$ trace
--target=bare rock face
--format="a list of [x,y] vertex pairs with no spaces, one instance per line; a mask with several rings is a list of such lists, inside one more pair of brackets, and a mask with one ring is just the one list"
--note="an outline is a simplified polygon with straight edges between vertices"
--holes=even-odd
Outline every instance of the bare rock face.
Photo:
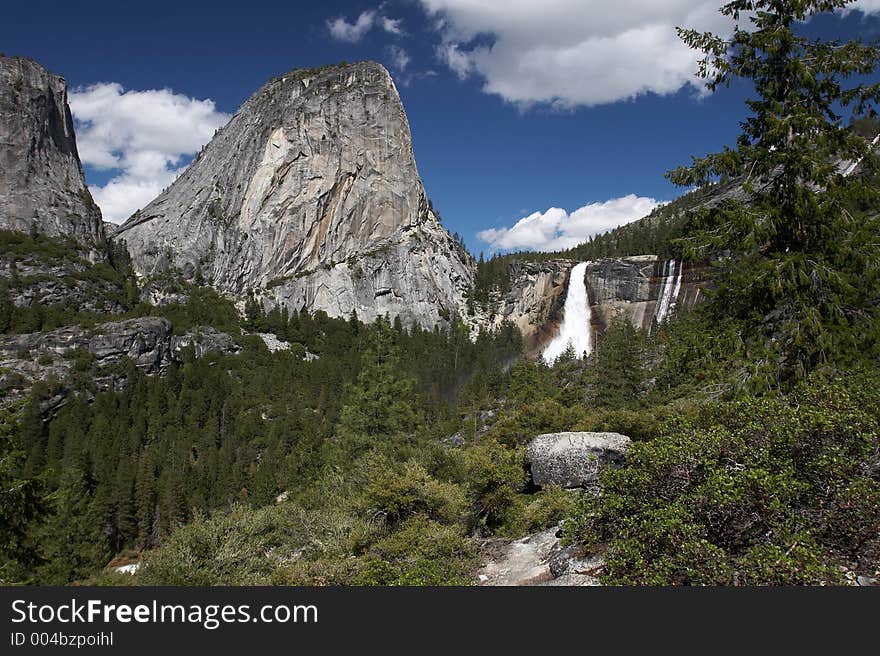
[[[662,260],[652,254],[594,261],[587,264],[585,280],[591,311],[591,328],[595,336],[602,333],[615,317],[624,317],[636,328],[652,333],[678,308],[691,307],[699,301],[704,275],[704,267],[672,260]],[[513,266],[511,291],[505,296],[494,300],[487,309],[481,309],[471,320],[475,330],[494,330],[506,321],[514,323],[522,332],[527,352],[538,353],[557,334],[563,311],[572,269],[578,263],[574,260],[556,259],[542,262],[516,261]]]
[[614,318],[620,316],[624,317],[635,327],[650,333],[656,329],[679,308],[691,307],[698,302],[703,281],[704,267],[676,260],[662,260],[652,255],[646,255],[589,262],[586,273],[586,283],[590,299],[594,331],[600,334]]
[[607,466],[616,466],[621,464],[631,442],[630,438],[616,433],[564,432],[541,435],[535,438],[527,445],[533,481],[537,486],[557,485],[565,488],[592,487],[597,483],[600,471]]
[[598,575],[605,566],[600,556],[587,556],[579,547],[562,547],[560,543],[560,528],[555,526],[546,530],[512,541],[492,539],[482,545],[483,565],[477,573],[476,584],[484,586],[600,586]]
[[0,228],[25,232],[36,232],[53,236],[71,237],[85,244],[94,244],[103,237],[104,231],[100,210],[95,204],[85,184],[76,145],[72,118],[67,102],[67,90],[64,78],[53,75],[33,60],[16,57],[0,57]]
[[428,201],[415,165],[408,122],[396,89],[387,71],[375,62],[364,62],[312,70],[298,70],[273,79],[252,96],[171,187],[128,221],[113,236],[126,241],[138,272],[149,275],[174,266],[192,275],[197,269],[205,280],[221,291],[238,295],[252,291],[269,304],[282,303],[292,310],[326,311],[331,316],[349,316],[353,311],[368,322],[380,315],[400,316],[405,323],[432,327],[461,312],[473,275],[473,260],[440,224]]
[[498,298],[485,310],[481,310],[473,319],[473,327],[479,330],[495,330],[505,322],[510,322],[517,326],[522,334],[526,351],[533,352],[550,339],[558,324],[558,316],[563,304],[568,284],[569,272],[576,262],[561,259],[542,262],[516,261],[513,265],[511,290],[502,298]]

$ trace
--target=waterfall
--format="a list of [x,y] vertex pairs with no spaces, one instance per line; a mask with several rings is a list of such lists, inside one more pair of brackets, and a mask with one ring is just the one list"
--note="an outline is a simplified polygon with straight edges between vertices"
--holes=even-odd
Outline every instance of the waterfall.
[[571,344],[578,358],[585,353],[589,354],[592,350],[591,327],[591,313],[585,281],[587,262],[575,265],[570,274],[570,278],[564,306],[563,320],[558,334],[543,352],[543,358],[548,364],[552,364]]
[[675,309],[680,291],[683,276],[684,262],[682,261],[679,265],[679,269],[677,273],[675,285],[672,294],[670,304],[668,310],[668,314],[671,314]]
[[683,261],[676,272],[677,264],[675,260],[670,260],[665,264],[664,271],[664,278],[659,297],[655,316],[656,324],[661,324],[675,306],[678,295],[680,291]]

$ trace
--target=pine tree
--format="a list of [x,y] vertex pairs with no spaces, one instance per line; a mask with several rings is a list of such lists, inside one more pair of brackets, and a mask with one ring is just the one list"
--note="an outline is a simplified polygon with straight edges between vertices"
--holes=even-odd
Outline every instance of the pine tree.
[[8,409],[2,409],[0,413],[0,584],[7,585],[21,581],[29,567],[33,566],[35,553],[28,541],[29,526],[45,511],[39,484],[35,479],[24,478],[19,474],[26,458],[20,442],[14,414]]
[[415,391],[415,381],[400,374],[400,352],[394,342],[396,334],[386,319],[381,318],[374,323],[371,342],[361,358],[361,368],[355,384],[348,390],[347,401],[342,409],[338,430],[340,436],[357,450],[376,444],[380,439],[413,431],[420,421],[417,411],[418,401]]
[[637,403],[640,397],[644,377],[642,360],[643,350],[643,338],[627,319],[616,317],[599,339],[595,355],[593,390],[594,401],[597,405],[613,408],[627,407]]
[[39,532],[39,541],[42,558],[45,562],[39,568],[40,582],[51,584],[65,584],[92,574],[97,569],[105,565],[112,555],[105,531],[105,519],[98,504],[93,499],[95,484],[86,462],[80,462],[66,470],[60,487],[55,496],[55,512]]
[[[703,52],[698,71],[711,92],[741,77],[752,82],[756,97],[746,102],[751,113],[743,123],[736,147],[692,161],[692,165],[671,171],[667,176],[678,185],[702,186],[730,179],[740,179],[748,201],[730,201],[694,212],[679,246],[690,257],[701,258],[728,250],[732,255],[707,310],[720,321],[734,321],[744,336],[745,360],[764,364],[746,364],[740,378],[755,388],[776,387],[803,376],[818,365],[858,354],[873,337],[880,280],[875,272],[880,264],[876,217],[859,216],[855,206],[880,207],[876,162],[868,142],[842,122],[844,109],[857,117],[870,112],[880,97],[880,85],[859,82],[876,69],[880,52],[876,43],[810,40],[797,31],[810,17],[845,7],[851,0],[738,0],[722,6],[721,13],[737,23],[731,39],[692,30],[678,30],[685,43]],[[842,163],[861,161],[863,174],[844,176]],[[747,16],[751,27],[741,27],[737,21]]]

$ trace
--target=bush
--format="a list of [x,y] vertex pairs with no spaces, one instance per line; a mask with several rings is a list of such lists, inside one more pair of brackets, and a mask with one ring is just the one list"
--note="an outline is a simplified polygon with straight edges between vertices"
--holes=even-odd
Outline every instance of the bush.
[[574,512],[576,503],[580,496],[580,491],[569,491],[557,486],[550,486],[532,495],[518,495],[505,516],[503,525],[498,529],[497,533],[509,538],[518,538],[556,525]]
[[356,585],[466,585],[470,583],[469,573],[476,566],[476,550],[473,544],[463,536],[460,527],[442,525],[422,515],[415,515],[404,522],[399,530],[379,540],[370,550],[354,580]]
[[543,400],[523,405],[511,412],[506,414],[494,424],[488,435],[502,444],[513,445],[520,445],[526,443],[539,434],[569,430],[581,417],[580,409],[570,409],[565,407],[555,399],[543,399]]
[[201,517],[175,531],[163,546],[145,557],[143,566],[136,575],[139,584],[152,585],[264,585],[289,580],[295,562],[324,559],[331,561],[345,556],[363,547],[371,541],[371,527],[341,511],[309,512],[283,504],[254,510],[238,505],[228,513],[217,512],[207,518]]
[[63,352],[62,357],[66,360],[72,360],[75,372],[85,372],[90,371],[96,360],[96,356],[86,349],[79,348],[69,349]]
[[142,567],[136,575],[139,583],[147,585],[185,585],[200,586],[223,585],[257,585],[267,583],[280,558],[278,549],[284,546],[284,520],[271,508],[254,512],[238,506],[231,513],[215,513],[209,518],[197,518],[190,524],[175,531],[163,547],[147,555]]
[[500,525],[504,520],[507,513],[516,501],[517,494],[526,484],[525,454],[522,448],[507,448],[492,441],[471,448],[466,452],[465,459],[467,481],[474,504],[475,516],[478,522],[491,527]]
[[445,523],[452,523],[461,519],[466,510],[467,502],[463,489],[454,483],[441,482],[431,477],[422,465],[411,460],[396,466],[384,459],[373,464],[370,478],[363,495],[363,504],[369,511],[383,515],[390,524],[396,524],[415,514],[421,514],[433,520]]
[[604,494],[599,498],[585,497],[566,527],[566,538],[594,545],[607,542],[607,582],[619,584],[793,584],[840,583],[841,567],[870,575],[877,571],[880,546],[880,434],[876,386],[854,378],[848,381],[815,381],[800,388],[788,399],[769,398],[709,404],[691,419],[653,441],[634,443],[624,468],[603,472]]

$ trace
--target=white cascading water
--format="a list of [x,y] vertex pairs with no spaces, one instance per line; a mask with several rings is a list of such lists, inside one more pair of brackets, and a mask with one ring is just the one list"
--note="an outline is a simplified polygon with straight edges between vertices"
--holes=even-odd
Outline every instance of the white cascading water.
[[675,285],[672,294],[670,304],[668,309],[668,313],[671,314],[674,310],[676,306],[680,291],[683,275],[684,262],[683,261],[679,264],[679,268],[677,273]]
[[659,326],[668,315],[670,311],[674,306],[680,290],[681,280],[681,272],[682,266],[677,269],[677,264],[675,260],[670,260],[665,264],[664,278],[659,297],[655,317],[656,322]]
[[577,265],[572,269],[564,307],[563,320],[558,334],[543,352],[543,359],[550,365],[565,352],[569,345],[573,346],[576,357],[581,358],[585,352],[588,356],[592,350],[591,327],[591,313],[585,281],[587,262]]

